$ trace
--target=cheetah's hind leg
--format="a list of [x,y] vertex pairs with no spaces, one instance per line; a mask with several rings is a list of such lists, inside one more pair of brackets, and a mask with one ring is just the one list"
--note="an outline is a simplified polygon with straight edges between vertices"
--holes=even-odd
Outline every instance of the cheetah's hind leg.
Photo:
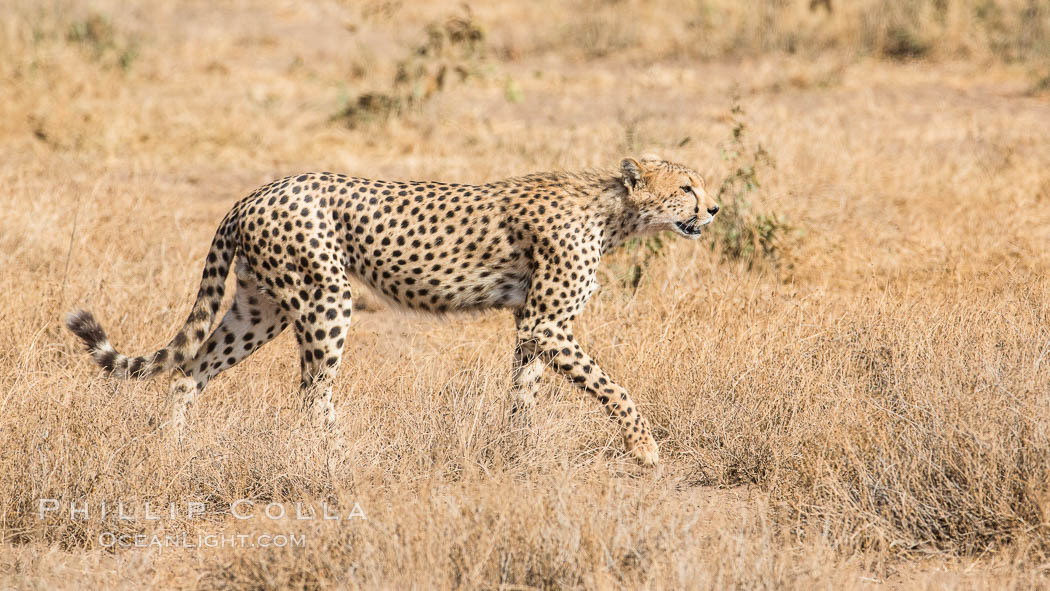
[[210,380],[223,371],[235,365],[281,333],[289,324],[289,317],[262,288],[257,278],[242,263],[237,266],[237,288],[232,306],[218,326],[203,344],[194,358],[175,370],[170,393],[170,432],[176,441],[180,441],[185,426],[187,409],[204,389]]
[[324,430],[327,439],[339,456],[343,455],[346,442],[336,424],[335,411],[332,399],[332,387],[340,365],[352,313],[352,295],[349,283],[343,278],[333,278],[313,287],[306,295],[306,301],[302,302],[302,312],[294,322],[295,333],[300,349],[301,380],[300,389],[304,410],[308,411],[315,426]]
[[515,347],[512,368],[512,383],[510,393],[510,415],[516,418],[523,417],[527,418],[535,404],[535,396],[539,388],[539,383],[546,363],[535,346],[535,342],[519,339]]

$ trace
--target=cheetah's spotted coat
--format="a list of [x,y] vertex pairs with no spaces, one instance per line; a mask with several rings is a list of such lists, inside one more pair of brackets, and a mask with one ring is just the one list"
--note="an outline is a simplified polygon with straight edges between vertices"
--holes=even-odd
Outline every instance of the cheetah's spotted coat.
[[[597,399],[622,428],[627,451],[644,464],[656,464],[659,455],[649,428],[626,391],[611,379],[574,339],[571,324],[597,286],[595,274],[601,255],[633,235],[669,229],[694,239],[718,210],[698,173],[680,165],[652,158],[627,159],[616,172],[542,173],[480,185],[370,180],[329,173],[302,174],[271,182],[237,203],[221,222],[210,249],[196,301],[184,326],[166,347],[150,355],[131,358],[115,351],[90,313],[81,311],[69,315],[67,326],[85,342],[96,363],[117,377],[146,378],[168,369],[177,371],[172,388],[172,427],[177,434],[182,429],[186,408],[214,376],[237,363],[292,325],[301,351],[301,390],[319,425],[332,424],[331,384],[341,361],[352,309],[348,277],[355,277],[385,297],[409,308],[439,312],[499,307],[513,310],[518,338],[513,357],[513,412],[532,403],[542,369],[548,365]],[[236,260],[237,288],[232,306],[212,333],[208,333],[222,302],[225,278]]]

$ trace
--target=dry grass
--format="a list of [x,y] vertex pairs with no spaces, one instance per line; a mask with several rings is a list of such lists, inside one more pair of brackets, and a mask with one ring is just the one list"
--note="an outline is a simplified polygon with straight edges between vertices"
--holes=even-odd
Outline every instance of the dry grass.
[[[667,2],[658,12],[633,1],[474,6],[486,49],[472,76],[385,121],[350,127],[333,118],[358,95],[389,90],[397,62],[425,40],[425,26],[463,12],[454,3],[349,2],[206,3],[20,2],[0,10],[0,425],[0,588],[219,587],[747,588],[1038,588],[1050,585],[1050,227],[1050,104],[1028,92],[1044,58],[1047,13],[1026,2],[835,2],[832,15],[802,3]],[[346,458],[335,459],[298,413],[295,344],[285,335],[214,382],[192,412],[186,445],[173,449],[157,429],[167,393],[164,383],[114,384],[100,378],[59,322],[73,306],[92,307],[122,351],[147,351],[166,341],[188,308],[211,233],[229,204],[264,181],[295,171],[328,169],[375,177],[476,182],[535,170],[610,165],[626,152],[653,149],[706,171],[716,183],[733,172],[719,152],[734,123],[728,111],[735,93],[747,113],[749,147],[761,142],[774,162],[749,200],[795,228],[777,266],[725,260],[706,243],[673,242],[648,264],[636,288],[622,278],[634,255],[623,251],[605,266],[602,289],[578,323],[579,336],[649,414],[666,462],[658,476],[625,462],[615,430],[595,405],[550,377],[530,425],[511,425],[506,418],[512,323],[504,313],[434,319],[371,308],[361,312],[334,399],[349,443]],[[304,547],[105,549],[98,539],[104,532],[162,534],[302,533]],[[367,521],[235,520],[229,503],[245,497],[258,503],[360,505]],[[178,505],[179,516],[158,521],[97,519],[101,500]],[[39,497],[90,503],[92,519],[36,518]],[[189,502],[206,503],[206,519],[186,518]]]

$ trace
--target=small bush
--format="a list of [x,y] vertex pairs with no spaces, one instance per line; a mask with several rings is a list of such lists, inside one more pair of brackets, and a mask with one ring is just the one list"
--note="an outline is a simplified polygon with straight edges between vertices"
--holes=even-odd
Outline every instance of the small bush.
[[1050,71],[1042,75],[1037,75],[1037,79],[1035,81],[1029,88],[1027,92],[1028,96],[1040,96],[1050,92]]
[[921,40],[915,31],[909,28],[901,26],[895,26],[887,29],[886,40],[881,53],[888,57],[903,60],[923,57],[929,51],[929,46]]
[[332,119],[343,120],[349,127],[397,116],[409,109],[418,107],[446,88],[450,78],[454,77],[461,82],[477,74],[476,64],[483,56],[484,31],[474,19],[469,7],[465,7],[465,16],[449,18],[443,24],[431,23],[425,27],[426,40],[412,51],[410,55],[397,63],[395,76],[387,90],[366,92],[349,101]]
[[759,144],[753,147],[748,144],[746,134],[745,113],[735,99],[730,112],[733,124],[731,136],[721,147],[721,156],[729,165],[730,171],[718,188],[716,198],[722,209],[716,222],[712,224],[712,249],[717,249],[725,260],[742,260],[747,262],[749,269],[762,260],[776,265],[780,262],[786,235],[793,229],[778,213],[759,210],[753,205],[753,195],[761,187],[759,176],[767,169],[773,168],[774,164],[767,151]]
[[66,40],[72,43],[84,46],[95,61],[117,66],[124,71],[129,70],[139,55],[139,50],[137,41],[119,33],[108,18],[97,13],[71,23],[66,36]]

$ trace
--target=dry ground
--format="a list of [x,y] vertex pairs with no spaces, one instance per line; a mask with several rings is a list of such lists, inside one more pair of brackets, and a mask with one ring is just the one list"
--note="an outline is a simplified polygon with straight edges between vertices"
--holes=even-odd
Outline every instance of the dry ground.
[[[848,30],[849,14],[829,16],[829,31],[794,56],[785,52],[787,24],[757,40],[742,35],[762,11],[734,14],[725,3],[671,2],[656,12],[635,1],[473,6],[484,33],[484,55],[453,55],[470,73],[387,120],[349,122],[336,116],[362,92],[390,90],[397,63],[426,38],[423,27],[463,13],[456,3],[370,2],[143,2],[92,1],[81,3],[18,1],[0,11],[0,588],[303,587],[954,589],[1040,588],[1050,585],[1050,467],[1050,109],[1031,61],[1004,63],[968,32],[958,3],[928,61],[896,62],[878,57],[887,40]],[[297,411],[295,343],[285,335],[212,383],[192,413],[184,447],[169,447],[161,430],[166,383],[116,384],[102,378],[60,324],[66,310],[93,308],[120,350],[143,353],[165,343],[188,309],[211,233],[233,201],[273,177],[308,170],[334,170],[370,177],[478,182],[543,169],[613,165],[624,154],[651,149],[707,172],[715,186],[731,172],[718,150],[730,133],[733,95],[746,110],[748,142],[765,146],[773,160],[752,200],[794,226],[777,266],[724,260],[710,242],[674,242],[651,262],[636,291],[621,280],[637,252],[616,255],[576,332],[594,354],[629,389],[653,423],[666,465],[657,475],[625,461],[615,430],[596,406],[556,378],[548,378],[529,426],[506,420],[512,323],[506,312],[435,319],[401,315],[370,303],[361,311],[334,398],[350,445],[345,458],[333,458]],[[305,535],[304,548],[104,548],[103,532],[158,534],[260,533]],[[235,520],[227,513],[232,500],[361,506],[366,521]],[[97,517],[100,501],[176,505],[176,519],[119,521]],[[37,518],[40,497],[90,503],[91,519]],[[820,32],[820,15],[799,9],[792,22]],[[207,503],[205,519],[187,519],[189,502]],[[721,36],[701,34],[713,21]]]

